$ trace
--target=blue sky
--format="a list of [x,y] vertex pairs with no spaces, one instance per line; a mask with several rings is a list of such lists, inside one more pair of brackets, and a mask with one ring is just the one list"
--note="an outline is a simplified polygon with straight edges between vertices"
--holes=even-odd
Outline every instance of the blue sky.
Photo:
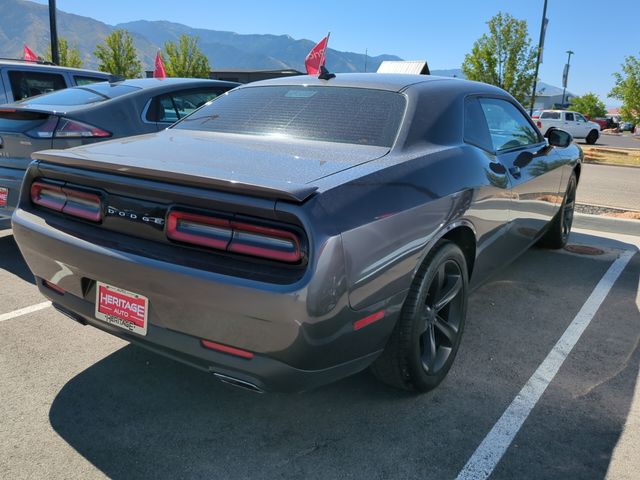
[[[57,0],[58,8],[67,12],[91,17],[112,25],[133,20],[167,20],[195,27],[246,33],[288,34],[295,38],[318,40],[331,30],[330,48],[364,53],[366,48],[371,55],[394,54],[406,59],[427,59],[431,69],[458,68],[476,39],[487,31],[486,21],[500,10],[527,21],[532,42],[537,43],[544,0],[471,0],[382,2],[337,0],[271,2],[248,0],[231,2],[157,0],[152,1],[111,0],[98,2],[83,0]],[[540,68],[540,79],[557,86],[561,86],[562,69],[567,57],[566,50],[573,50],[568,89],[577,95],[592,91],[603,98],[608,105],[618,104],[615,100],[605,98],[613,85],[612,72],[619,70],[626,55],[640,56],[640,1],[611,2],[592,0],[549,0],[547,15],[549,19],[543,63]]]

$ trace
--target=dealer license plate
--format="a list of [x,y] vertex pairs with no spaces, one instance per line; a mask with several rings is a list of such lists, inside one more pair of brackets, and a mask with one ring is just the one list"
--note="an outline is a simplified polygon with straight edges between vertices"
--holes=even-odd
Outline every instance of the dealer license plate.
[[0,187],[0,207],[4,207],[7,205],[8,199],[8,195],[9,191],[8,188]]
[[123,329],[142,335],[146,335],[147,329],[148,299],[140,294],[135,293],[100,282],[97,282],[97,288],[95,314],[96,318]]

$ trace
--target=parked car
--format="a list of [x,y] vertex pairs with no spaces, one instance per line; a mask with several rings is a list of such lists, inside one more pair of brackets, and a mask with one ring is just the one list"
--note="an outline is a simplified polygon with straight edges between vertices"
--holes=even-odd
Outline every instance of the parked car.
[[154,132],[165,128],[210,100],[238,85],[237,83],[212,80],[167,78],[163,79],[140,79],[97,83],[49,93],[0,107],[0,216],[10,216],[18,200],[19,188],[31,155],[35,151],[51,148],[66,148],[105,140]]
[[550,128],[558,128],[569,132],[574,138],[581,139],[585,139],[587,144],[595,144],[600,136],[600,125],[594,122],[587,120],[582,114],[573,111],[555,110],[543,110],[536,122],[537,127],[546,135]]
[[620,123],[619,127],[620,131],[624,132],[625,131],[632,131],[634,127],[634,125],[632,122],[624,121]]
[[29,62],[21,60],[5,59],[0,59],[0,104],[18,101],[30,97],[74,86],[85,85],[96,82],[107,81],[116,78],[108,73],[90,70],[58,66],[42,62]]
[[425,392],[442,381],[453,362],[463,333],[469,291],[536,242],[556,249],[565,245],[571,226],[582,154],[567,132],[552,128],[546,141],[518,102],[498,87],[456,79],[416,75],[340,74],[329,80],[306,76],[257,82],[236,88],[159,133],[69,149],[36,152],[24,180],[20,202],[12,218],[13,234],[43,294],[65,315],[214,374],[219,380],[255,391],[273,390],[296,391],[312,388],[360,371],[370,365],[381,380],[400,388]]

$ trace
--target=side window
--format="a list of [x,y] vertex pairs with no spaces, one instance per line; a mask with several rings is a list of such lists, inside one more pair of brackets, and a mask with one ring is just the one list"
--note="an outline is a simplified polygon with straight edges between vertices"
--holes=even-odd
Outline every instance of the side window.
[[74,75],[74,79],[77,86],[81,86],[99,82],[107,81],[105,80],[107,79],[98,77],[82,76]]
[[522,112],[509,102],[504,100],[489,98],[481,98],[479,101],[486,119],[494,151],[500,151],[540,143],[542,140],[539,135]]
[[560,112],[543,112],[540,118],[545,119],[550,119],[559,120],[560,118]]
[[565,120],[568,121],[574,121],[574,114],[572,113],[565,113]]
[[577,121],[581,122],[585,122],[587,121],[581,114],[577,113],[575,115]]
[[218,89],[191,89],[163,95],[152,100],[152,104],[147,113],[147,120],[166,123],[173,123],[187,115],[225,91]]
[[464,126],[464,141],[479,147],[490,152],[494,150],[488,127],[483,111],[477,98],[471,97],[465,99]]
[[49,92],[66,88],[67,86],[63,76],[58,74],[28,71],[9,71],[8,73],[13,94],[15,101]]

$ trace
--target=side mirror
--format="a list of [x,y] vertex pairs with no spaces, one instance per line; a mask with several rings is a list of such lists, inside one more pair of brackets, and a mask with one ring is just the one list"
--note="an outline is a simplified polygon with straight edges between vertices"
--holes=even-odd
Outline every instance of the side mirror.
[[555,147],[564,148],[568,147],[571,143],[573,139],[570,133],[560,129],[552,129],[547,132],[547,138],[550,145]]

